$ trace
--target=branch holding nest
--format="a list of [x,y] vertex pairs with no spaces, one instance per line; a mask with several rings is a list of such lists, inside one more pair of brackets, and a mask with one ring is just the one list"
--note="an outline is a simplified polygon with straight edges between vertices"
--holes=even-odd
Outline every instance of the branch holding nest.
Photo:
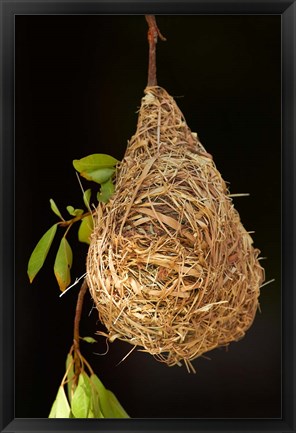
[[158,36],[162,41],[166,41],[166,39],[160,32],[157,25],[156,20],[154,15],[146,15],[145,17],[149,27],[148,31],[149,53],[148,77],[147,87],[157,86],[156,65],[156,47]]

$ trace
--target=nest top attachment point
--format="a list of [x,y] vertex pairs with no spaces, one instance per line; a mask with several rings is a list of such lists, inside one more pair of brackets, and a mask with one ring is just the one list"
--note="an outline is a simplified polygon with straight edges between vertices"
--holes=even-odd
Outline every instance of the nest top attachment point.
[[254,248],[252,239],[241,223],[225,184],[211,157],[200,142],[196,133],[191,131],[175,101],[163,88],[155,85],[146,87],[139,112],[136,132],[129,142],[124,158],[117,169],[115,193],[107,205],[100,204],[95,215],[95,224],[87,259],[87,281],[101,320],[107,330],[105,334],[112,342],[117,338],[128,342],[151,354],[158,360],[172,366],[184,362],[188,369],[195,371],[190,361],[215,348],[241,339],[254,320],[257,309],[261,285],[264,280],[264,271],[258,260],[259,250]]

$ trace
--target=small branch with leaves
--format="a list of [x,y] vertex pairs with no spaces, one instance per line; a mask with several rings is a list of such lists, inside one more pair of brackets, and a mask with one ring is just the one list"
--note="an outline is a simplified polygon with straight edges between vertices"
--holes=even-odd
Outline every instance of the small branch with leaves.
[[80,337],[79,327],[81,316],[84,297],[88,288],[85,279],[81,286],[78,297],[74,322],[74,327],[73,344],[67,356],[66,363],[66,371],[58,390],[55,400],[50,411],[49,418],[129,418],[129,416],[120,403],[114,393],[106,388],[81,353],[80,348],[80,341],[91,343],[96,343],[95,339],[91,337]]
[[[90,201],[92,192],[90,188],[83,192],[83,199],[86,210],[78,208],[77,209],[70,205],[66,207],[67,212],[73,218],[66,220],[62,215],[54,200],[50,198],[50,205],[51,209],[60,220],[49,228],[37,244],[30,257],[27,272],[31,283],[42,267],[55,237],[58,226],[66,229],[61,239],[54,263],[54,273],[61,291],[64,291],[71,284],[71,277],[70,272],[72,265],[73,257],[72,250],[66,237],[70,229],[75,223],[80,222],[78,233],[78,241],[89,244],[89,239],[93,229],[93,219]],[[73,160],[73,166],[82,177],[100,185],[100,189],[97,193],[96,197],[98,202],[106,203],[114,192],[113,176],[115,172],[115,166],[119,161],[111,156],[104,154],[93,154],[78,160]]]
[[[113,393],[105,387],[81,353],[80,348],[80,342],[97,343],[93,337],[80,337],[79,328],[84,297],[88,289],[87,283],[84,278],[78,295],[74,323],[73,344],[66,359],[66,371],[49,414],[49,418],[125,418],[129,417]],[[29,259],[27,274],[31,283],[43,266],[56,234],[58,226],[66,230],[61,239],[54,263],[54,273],[60,289],[64,293],[70,287],[73,256],[72,250],[66,237],[70,229],[75,223],[80,222],[78,233],[78,241],[90,244],[90,235],[93,229],[93,213],[96,206],[91,204],[92,189],[87,189],[83,194],[83,200],[86,210],[70,206],[66,207],[67,212],[73,218],[65,219],[53,199],[50,199],[50,208],[60,220],[51,226],[38,242]],[[100,185],[100,188],[96,195],[97,201],[107,203],[114,191],[113,177],[118,160],[106,154],[94,154],[72,162],[81,177]]]
[[119,402],[114,393],[106,388],[98,377],[94,372],[89,364],[80,352],[75,353],[79,356],[80,370],[78,377],[75,371],[74,345],[72,347],[66,359],[66,371],[49,414],[49,418],[130,418]]

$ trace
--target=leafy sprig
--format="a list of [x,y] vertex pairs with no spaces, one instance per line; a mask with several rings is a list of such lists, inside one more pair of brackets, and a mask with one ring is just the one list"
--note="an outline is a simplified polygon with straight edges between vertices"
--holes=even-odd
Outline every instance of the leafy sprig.
[[[66,364],[66,371],[49,414],[49,418],[125,418],[129,417],[113,393],[104,386],[89,364],[81,354],[79,340],[89,343],[97,343],[93,337],[79,337],[79,325],[83,299],[87,286],[84,280],[78,296],[74,326],[74,343],[67,357]],[[30,257],[27,271],[31,283],[42,267],[45,261],[56,234],[58,227],[64,229],[64,233],[61,239],[56,255],[54,265],[54,273],[60,289],[63,293],[71,282],[71,269],[73,258],[72,250],[67,239],[68,232],[75,223],[80,222],[78,230],[78,241],[90,244],[90,236],[93,230],[93,221],[92,208],[97,207],[91,202],[92,190],[88,189],[83,192],[83,202],[86,210],[70,205],[66,206],[66,212],[73,218],[65,219],[54,200],[50,199],[50,207],[54,214],[59,218],[58,222],[51,226],[41,238],[34,249]],[[114,191],[114,185],[112,179],[115,172],[115,167],[118,162],[115,158],[104,154],[94,154],[72,162],[80,176],[101,186],[96,195],[97,202],[107,203]]]
[[[119,402],[114,393],[106,388],[85,359],[79,352],[79,360],[81,364],[81,370],[77,378],[74,367],[75,361],[72,355],[74,348],[72,347],[66,359],[66,372],[59,388],[54,402],[50,411],[49,418],[129,418],[129,416]],[[91,337],[84,337],[83,340],[93,342]]]
[[[86,210],[70,205],[66,206],[66,211],[73,218],[65,219],[54,200],[50,199],[50,207],[54,214],[59,218],[58,222],[51,226],[41,238],[34,249],[29,259],[27,272],[31,284],[34,279],[44,264],[47,256],[56,234],[59,227],[66,229],[60,241],[54,263],[54,273],[60,289],[62,292],[71,284],[71,270],[73,259],[73,255],[71,247],[66,237],[70,229],[75,223],[80,222],[78,230],[78,240],[83,243],[90,244],[90,236],[93,230],[93,224],[92,207],[95,208],[91,202],[92,189],[87,189],[83,194],[83,200]],[[119,161],[113,157],[105,154],[93,154],[77,160],[73,160],[73,165],[81,177],[94,182],[100,185],[100,189],[97,191],[96,198],[98,202],[107,203],[114,191],[114,185],[112,179],[116,169],[116,165]]]

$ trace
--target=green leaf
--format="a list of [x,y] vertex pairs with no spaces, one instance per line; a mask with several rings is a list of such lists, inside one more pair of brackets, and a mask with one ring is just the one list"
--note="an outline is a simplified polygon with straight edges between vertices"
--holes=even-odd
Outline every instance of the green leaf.
[[86,336],[88,337],[83,337],[81,338],[82,340],[87,342],[88,343],[97,343],[97,341],[92,337],[90,337]]
[[53,199],[50,199],[50,205],[53,212],[62,220],[64,220],[58,208]]
[[101,184],[107,181],[112,176],[116,169],[112,168],[99,168],[99,169],[92,171],[86,171],[80,172],[80,175],[86,179],[92,181],[97,182],[95,183]]
[[82,209],[76,209],[72,206],[67,206],[67,210],[70,215],[75,217],[76,216],[82,215],[84,212],[84,210]]
[[88,172],[95,171],[101,168],[111,168],[115,166],[119,161],[111,156],[110,155],[102,154],[92,154],[80,159],[81,160],[73,160],[73,165],[76,170],[81,173],[82,172],[86,171]]
[[128,415],[119,402],[113,393],[105,388],[103,384],[95,374],[91,374],[90,379],[92,384],[95,388],[99,397],[100,406],[103,417],[108,418],[128,418]]
[[54,224],[41,238],[34,249],[29,259],[27,272],[31,283],[43,265],[55,235],[57,228],[57,224]]
[[110,198],[114,192],[114,190],[115,188],[111,178],[107,181],[101,184],[101,188],[99,194],[98,192],[97,197],[98,201],[106,203]]
[[74,393],[71,403],[71,409],[73,414],[75,418],[87,418],[90,409],[91,391],[89,380],[88,376],[84,373],[80,373],[77,387]]
[[67,376],[67,392],[69,401],[71,402],[74,391],[74,384],[75,386],[74,379],[74,361],[72,355],[68,354],[67,356],[66,363],[66,371],[68,371]]
[[78,238],[80,242],[84,242],[85,243],[90,244],[90,237],[93,230],[93,219],[91,215],[87,215],[89,216],[84,217],[81,222],[79,227],[78,234]]
[[99,397],[99,400],[102,413],[104,417],[106,417],[106,413],[108,413],[108,409],[109,405],[108,398],[105,387],[99,379],[97,375],[93,374],[90,377],[90,379],[91,383]]
[[[100,408],[99,396],[95,387],[94,387],[91,382],[91,405],[90,412],[92,412],[94,416],[94,418],[104,418]],[[89,417],[91,417],[90,414]]]
[[60,386],[54,403],[53,404],[51,411],[49,415],[49,418],[69,418],[70,416],[70,407],[64,390],[63,386]]
[[90,210],[90,203],[91,193],[91,189],[87,189],[84,193],[83,195],[83,199],[84,203],[88,210]]
[[48,418],[56,418],[56,413],[57,401],[55,398],[55,400],[50,411]]
[[119,161],[111,156],[104,154],[93,154],[78,160],[73,160],[73,165],[75,169],[79,172],[81,176],[87,179],[95,182],[101,184],[107,181],[112,176],[115,171],[115,166]]
[[113,417],[116,418],[129,418],[129,416],[121,405],[116,397],[112,391],[108,390],[107,391],[110,406],[112,409]]
[[59,248],[56,257],[54,265],[54,272],[61,291],[64,291],[69,285],[71,281],[70,270],[72,265],[72,261],[73,257],[71,248],[66,238],[64,236],[61,240]]

